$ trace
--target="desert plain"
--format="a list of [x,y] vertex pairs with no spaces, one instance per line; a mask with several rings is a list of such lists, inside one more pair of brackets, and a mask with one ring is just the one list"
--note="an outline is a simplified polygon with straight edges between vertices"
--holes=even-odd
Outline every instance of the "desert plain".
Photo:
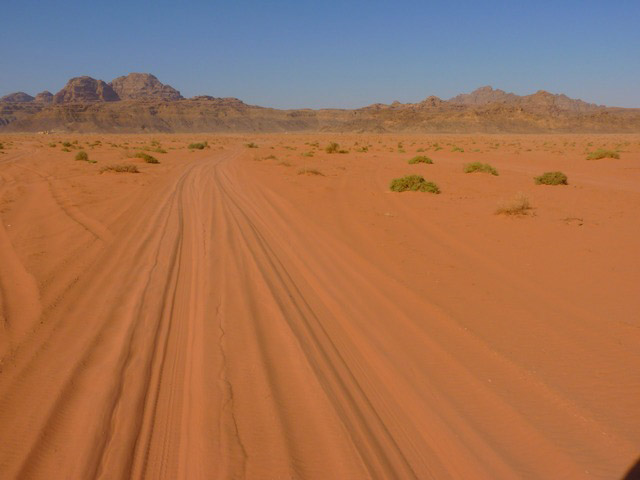
[[[640,456],[640,134],[611,135],[187,134],[70,134],[2,134],[0,142],[0,477],[25,479],[220,478],[400,479],[621,478]],[[390,192],[390,180],[412,173],[436,183],[442,193]],[[566,173],[569,185],[537,185],[532,178],[550,170]],[[514,215],[495,213],[519,194],[532,207]],[[490,163],[500,174],[463,173],[470,162]],[[586,159],[598,148],[617,152],[619,158]],[[105,166],[133,164],[138,173],[111,171]],[[429,156],[434,163],[408,164],[417,155]],[[340,144],[334,154],[324,150],[333,142]],[[147,164],[140,152],[160,161]],[[75,160],[79,151],[87,152],[87,160]]]

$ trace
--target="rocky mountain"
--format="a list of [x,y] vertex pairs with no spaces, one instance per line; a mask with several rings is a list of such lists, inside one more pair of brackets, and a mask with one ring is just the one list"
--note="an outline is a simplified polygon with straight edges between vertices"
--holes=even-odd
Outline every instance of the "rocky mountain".
[[220,98],[204,95],[184,99],[177,90],[160,82],[154,75],[133,73],[113,80],[110,84],[86,76],[71,79],[63,89],[54,96],[47,92],[39,93],[36,99],[22,92],[5,96],[0,100],[0,132],[35,131],[120,132],[271,132],[292,131],[444,133],[539,133],[556,132],[609,133],[640,132],[640,109],[613,108],[595,105],[563,95],[540,91],[524,97],[487,86],[445,101],[432,95],[417,103],[376,104],[357,109],[282,110],[248,105],[236,98]]
[[101,80],[97,80],[88,76],[82,76],[70,79],[67,83],[64,88],[54,95],[53,100],[53,104],[75,103],[111,102],[120,100],[118,94],[114,91],[110,85]]
[[4,96],[0,98],[0,102],[4,102],[23,103],[30,102],[34,101],[34,97],[24,92],[16,92]]
[[519,105],[534,109],[555,108],[561,110],[581,112],[593,111],[603,107],[577,99],[572,99],[563,94],[554,94],[541,90],[531,95],[521,96],[498,89],[494,89],[490,86],[485,86],[479,88],[468,94],[461,94],[452,98],[447,102],[454,104],[472,106],[478,106],[496,103],[514,105]]
[[130,74],[116,78],[109,84],[119,97],[123,100],[156,100],[173,101],[183,99],[179,91],[168,85],[161,83],[154,75],[147,73],[130,73]]
[[485,105],[491,103],[513,103],[517,100],[518,96],[499,89],[494,89],[490,86],[485,86],[479,88],[468,94],[460,94],[450,99],[449,102],[453,104],[470,105]]
[[49,104],[53,102],[54,95],[50,92],[48,91],[44,91],[39,93],[38,93],[35,98],[35,102],[36,102],[44,104]]

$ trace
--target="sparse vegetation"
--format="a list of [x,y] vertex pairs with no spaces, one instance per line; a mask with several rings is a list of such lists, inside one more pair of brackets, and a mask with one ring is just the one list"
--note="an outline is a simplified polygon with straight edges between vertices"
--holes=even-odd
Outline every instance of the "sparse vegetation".
[[554,171],[552,172],[546,172],[539,176],[534,178],[535,184],[554,185],[568,185],[568,180],[567,176],[563,173],[559,171]]
[[497,214],[512,215],[527,215],[532,208],[529,199],[524,193],[520,192],[511,200],[507,201],[501,203],[495,213]]
[[598,149],[588,154],[587,160],[596,160],[600,159],[607,158],[619,159],[621,157],[617,151],[604,149]]
[[127,173],[139,173],[137,166],[133,164],[128,164],[114,164],[105,166],[100,169],[100,173],[108,172]]
[[67,141],[62,143],[62,146],[66,148],[70,148],[71,147],[71,143]]
[[258,145],[253,142],[252,142],[245,144],[247,148],[259,148]]
[[393,179],[390,184],[390,189],[395,192],[414,191],[433,193],[438,194],[440,193],[440,189],[435,183],[426,181],[421,175],[408,175],[400,178]]
[[197,143],[193,143],[189,144],[188,148],[192,150],[199,149],[197,150],[202,150],[208,147],[208,143],[205,141],[206,142]]
[[464,152],[464,149],[460,147],[454,146],[453,147],[451,151],[452,152]]
[[417,163],[433,164],[433,160],[430,158],[426,156],[416,156],[407,161],[410,164],[419,164]]
[[339,152],[340,148],[339,144],[335,142],[331,142],[325,149],[325,152],[330,154]]
[[313,168],[302,168],[298,170],[297,174],[300,175],[309,175],[320,176],[324,176],[324,174],[318,170]]
[[492,165],[479,162],[472,162],[464,166],[464,173],[472,173],[477,172],[488,173],[495,176],[499,176],[498,172]]
[[139,152],[137,153],[136,153],[135,157],[143,159],[145,163],[154,164],[158,164],[160,163],[158,159],[150,155],[143,152]]

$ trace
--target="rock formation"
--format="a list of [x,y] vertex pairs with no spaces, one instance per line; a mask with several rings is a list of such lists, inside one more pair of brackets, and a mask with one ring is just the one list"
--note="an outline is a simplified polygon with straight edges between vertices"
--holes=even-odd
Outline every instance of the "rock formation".
[[183,98],[179,91],[168,85],[163,84],[153,75],[146,73],[130,73],[129,75],[118,77],[109,84],[122,100],[159,100],[172,101],[179,100]]
[[57,93],[53,99],[53,104],[73,103],[111,102],[121,100],[116,92],[112,89],[110,85],[101,80],[97,80],[88,76],[83,76],[70,79],[64,88]]
[[35,99],[22,91],[0,98],[0,132],[44,131],[111,132],[309,132],[316,131],[351,132],[462,133],[607,133],[640,132],[640,109],[604,107],[544,91],[522,96],[487,87],[446,100],[431,96],[418,103],[375,104],[357,109],[309,109],[285,110],[248,105],[236,98],[221,98],[204,95],[184,99],[177,90],[163,84],[154,75],[134,73],[114,80],[111,84],[85,76],[71,79],[63,89],[54,96],[47,92],[40,93]]
[[48,91],[44,91],[39,93],[38,93],[35,98],[35,102],[36,102],[44,104],[49,104],[53,102],[54,95],[50,92]]
[[23,92],[16,92],[4,96],[0,98],[0,102],[26,103],[34,101],[34,97]]

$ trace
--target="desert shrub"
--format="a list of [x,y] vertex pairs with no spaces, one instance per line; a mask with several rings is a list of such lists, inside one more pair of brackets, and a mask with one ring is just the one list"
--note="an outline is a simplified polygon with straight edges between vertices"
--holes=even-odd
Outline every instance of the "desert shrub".
[[146,162],[144,163],[155,164],[160,164],[159,160],[152,156],[143,152],[137,152],[135,156],[136,158],[140,158],[144,160]]
[[193,150],[194,149],[202,150],[206,148],[208,145],[209,144],[205,141],[206,142],[197,143],[193,143],[189,144],[188,148]]
[[357,152],[364,153],[368,152],[369,149],[368,146],[363,146],[355,149]]
[[299,175],[309,175],[320,176],[324,176],[324,174],[318,170],[317,169],[309,168],[302,168],[296,173]]
[[4,147],[3,143],[0,143],[0,150],[4,149]]
[[408,175],[400,178],[393,179],[390,184],[391,191],[399,192],[408,191],[415,191],[439,194],[440,190],[435,183],[426,181],[421,175]]
[[568,180],[567,176],[563,173],[559,171],[554,171],[552,172],[546,172],[539,176],[534,178],[535,184],[554,185],[568,185]]
[[245,144],[247,148],[258,148],[258,145],[253,142],[252,142]]
[[596,160],[606,158],[611,158],[618,159],[621,157],[617,151],[611,150],[602,149],[598,149],[588,154],[587,160]]
[[283,161],[281,161],[277,164],[282,166],[289,167],[293,165],[289,162],[285,160]]
[[67,141],[62,143],[62,146],[66,148],[70,148],[71,147],[71,143]]
[[[53,143],[49,143],[49,147],[54,148],[58,145],[57,144],[52,142]],[[2,148],[1,145],[0,143],[0,148]]]
[[527,215],[532,208],[529,200],[527,196],[523,193],[519,192],[512,200],[506,201],[501,203],[496,211],[496,214],[513,215]]
[[270,155],[263,158],[266,160],[271,159],[276,159],[278,158],[274,155]]
[[85,151],[81,150],[82,151],[78,151],[75,157],[75,160],[82,161],[88,161],[89,159],[88,155]]
[[314,155],[315,154],[311,151],[307,152],[303,152],[301,155],[305,157],[313,157]]
[[100,169],[100,173],[108,172],[127,173],[139,173],[137,166],[133,164],[128,164],[114,164],[105,166]]
[[340,149],[339,147],[340,147],[338,143],[334,142],[331,142],[325,149],[326,153],[332,154],[333,153],[338,153]]
[[422,163],[429,164],[433,164],[433,160],[426,156],[416,156],[407,161],[410,164],[415,164]]
[[454,146],[453,147],[451,151],[454,152],[464,152],[464,149],[460,147]]
[[492,175],[498,176],[499,174],[497,170],[489,164],[485,164],[480,162],[472,162],[464,166],[464,173],[472,173],[477,172],[488,173]]

